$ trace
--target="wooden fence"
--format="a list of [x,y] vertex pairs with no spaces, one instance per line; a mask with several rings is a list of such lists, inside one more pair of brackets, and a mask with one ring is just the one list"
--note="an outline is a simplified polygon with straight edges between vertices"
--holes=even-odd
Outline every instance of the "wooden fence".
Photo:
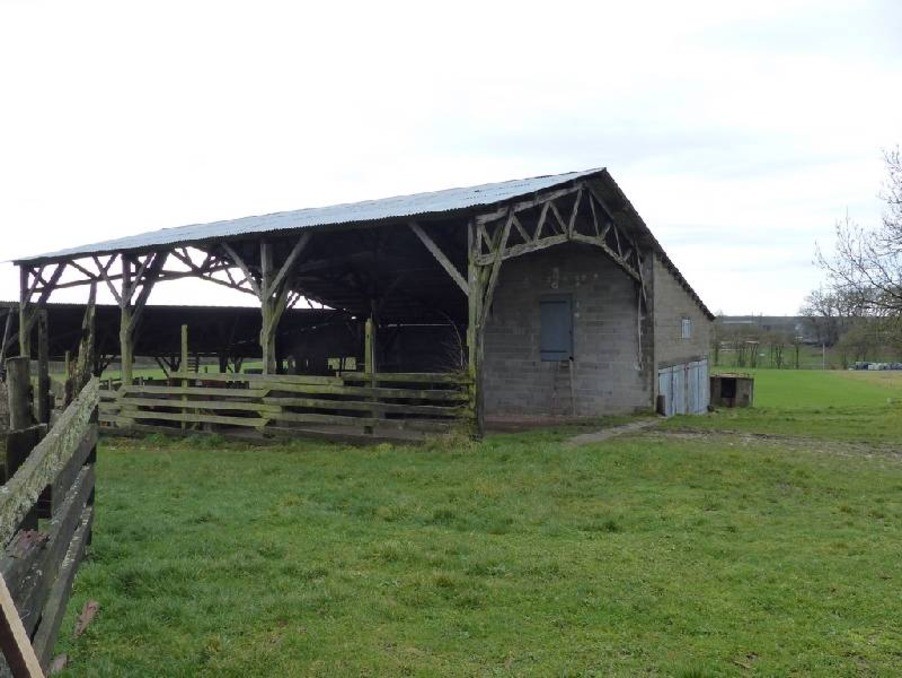
[[[49,664],[75,574],[90,538],[93,518],[94,464],[96,454],[99,383],[93,378],[47,432],[46,424],[9,432],[7,439],[6,481],[0,492],[0,536],[5,549],[0,560],[0,570],[35,655],[45,672]],[[21,646],[11,642],[9,632],[0,633],[8,668],[16,675],[33,675],[22,665]]]
[[272,375],[201,373],[176,373],[168,380],[129,385],[101,392],[100,419],[102,424],[139,430],[175,428],[226,431],[241,428],[277,433],[307,433],[356,437],[388,437],[415,438],[427,433],[443,432],[473,420],[467,378],[455,374],[433,373],[345,373],[339,376]]

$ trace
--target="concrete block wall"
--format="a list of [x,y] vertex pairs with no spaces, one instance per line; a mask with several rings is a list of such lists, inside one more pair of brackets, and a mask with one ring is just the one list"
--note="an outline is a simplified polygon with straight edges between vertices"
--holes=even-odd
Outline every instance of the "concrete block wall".
[[486,331],[483,356],[485,416],[570,414],[570,367],[565,363],[542,361],[540,357],[540,302],[543,297],[565,294],[572,295],[574,337],[573,392],[576,416],[594,416],[648,409],[654,405],[652,389],[639,366],[638,308],[636,283],[597,249],[571,243],[503,262]]
[[[656,367],[673,365],[708,355],[712,322],[659,258],[655,257],[653,293],[655,353]],[[682,321],[685,317],[691,320],[691,337],[687,339],[682,338]]]

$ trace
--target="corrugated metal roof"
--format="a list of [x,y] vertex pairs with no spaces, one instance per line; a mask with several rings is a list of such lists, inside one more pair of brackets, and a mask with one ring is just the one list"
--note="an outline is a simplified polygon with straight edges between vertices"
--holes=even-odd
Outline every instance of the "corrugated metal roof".
[[578,172],[516,180],[345,204],[275,213],[180,227],[168,228],[18,259],[15,263],[27,263],[32,261],[78,257],[84,255],[130,250],[150,249],[156,246],[195,242],[251,234],[311,227],[375,221],[440,213],[496,204],[510,199],[528,195],[603,171],[602,169],[592,169]]

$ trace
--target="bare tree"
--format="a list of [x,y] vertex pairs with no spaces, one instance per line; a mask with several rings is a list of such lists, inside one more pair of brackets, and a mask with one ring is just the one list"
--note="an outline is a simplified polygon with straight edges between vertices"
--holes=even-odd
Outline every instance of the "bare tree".
[[863,227],[848,218],[836,225],[836,247],[831,256],[818,249],[817,260],[826,271],[832,291],[854,301],[870,316],[902,316],[902,155],[898,147],[884,153],[887,174],[885,186],[880,195],[885,204],[882,222],[874,228]]
[[828,347],[833,347],[853,324],[855,319],[865,314],[859,294],[850,295],[840,292],[821,288],[810,293],[806,298],[799,312],[811,329],[815,338],[818,343]]

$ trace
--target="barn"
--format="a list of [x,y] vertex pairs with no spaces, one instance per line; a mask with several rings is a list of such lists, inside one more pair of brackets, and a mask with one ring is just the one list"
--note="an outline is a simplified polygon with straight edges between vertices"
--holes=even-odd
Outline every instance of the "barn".
[[[711,315],[605,168],[158,230],[20,259],[19,350],[24,355],[40,354],[41,316],[55,289],[107,287],[118,305],[118,346],[122,372],[119,400],[130,407],[118,423],[191,421],[185,401],[216,423],[281,428],[324,426],[361,427],[367,434],[380,427],[430,429],[426,424],[461,422],[481,433],[487,421],[597,416],[655,409],[665,414],[702,412],[708,407],[707,348]],[[169,393],[136,386],[131,368],[154,287],[190,276],[252,297],[258,309],[244,324],[252,323],[262,375],[230,374],[228,360],[221,361],[222,375],[190,383],[183,367]],[[312,304],[328,318],[297,332],[279,331],[287,309]],[[258,404],[248,394],[221,407],[198,392],[212,383],[218,399],[231,387],[264,394]],[[171,398],[168,406],[154,406],[149,396]]]

